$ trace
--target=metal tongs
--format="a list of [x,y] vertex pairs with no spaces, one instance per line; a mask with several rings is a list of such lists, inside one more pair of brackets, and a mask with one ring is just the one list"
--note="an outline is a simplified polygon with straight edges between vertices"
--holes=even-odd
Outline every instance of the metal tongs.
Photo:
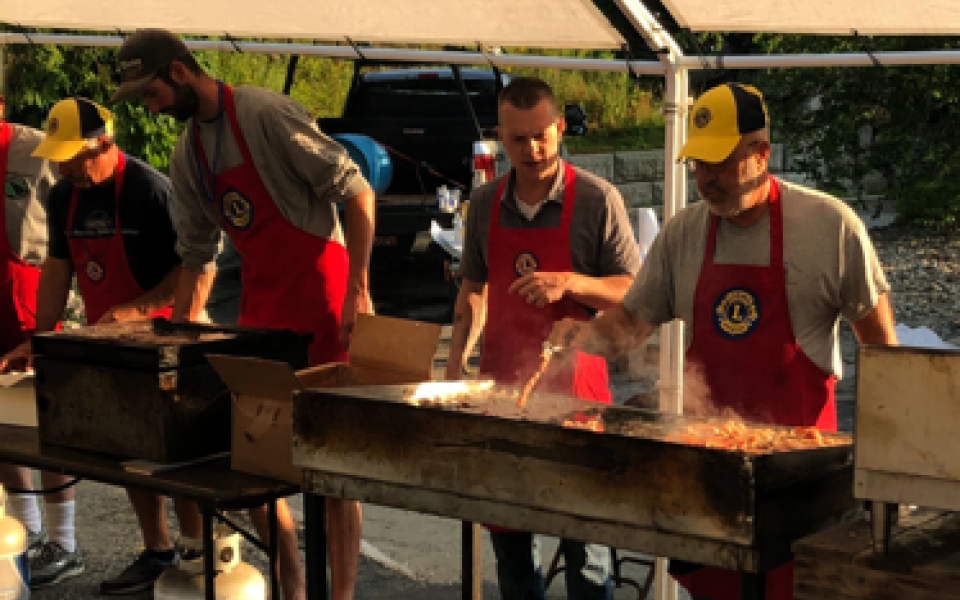
[[522,388],[518,400],[517,407],[523,409],[529,396],[539,379],[546,370],[554,354],[561,352],[565,348],[550,343],[547,341],[543,341],[541,355],[541,361],[538,368],[527,381]]

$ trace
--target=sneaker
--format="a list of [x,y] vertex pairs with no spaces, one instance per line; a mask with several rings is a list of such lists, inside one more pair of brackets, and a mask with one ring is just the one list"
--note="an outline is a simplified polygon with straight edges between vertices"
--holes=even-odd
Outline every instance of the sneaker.
[[141,592],[152,588],[155,582],[163,572],[169,568],[176,566],[177,562],[176,554],[172,560],[166,561],[159,558],[148,550],[144,550],[133,563],[126,568],[115,578],[102,581],[100,585],[100,593],[104,595],[127,595]]
[[42,547],[36,557],[30,560],[30,589],[38,589],[54,585],[64,579],[78,575],[84,571],[84,564],[79,551],[67,552],[58,542],[47,542]]
[[27,553],[28,559],[33,560],[38,555],[49,540],[46,532],[42,530],[35,532],[27,531]]

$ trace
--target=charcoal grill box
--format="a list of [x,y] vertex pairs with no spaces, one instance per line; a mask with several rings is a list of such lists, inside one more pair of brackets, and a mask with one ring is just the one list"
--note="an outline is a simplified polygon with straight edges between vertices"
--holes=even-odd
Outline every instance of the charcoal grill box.
[[[843,440],[843,445],[757,454],[665,442],[660,434],[693,421],[687,417],[593,403],[534,391],[523,417],[504,417],[486,409],[483,390],[472,396],[473,413],[457,409],[457,403],[416,405],[409,398],[435,396],[448,382],[434,382],[429,391],[422,385],[394,385],[308,390],[294,394],[294,461],[304,469],[303,488],[307,492],[598,543],[651,554],[749,572],[766,572],[790,559],[790,543],[837,520],[856,506],[852,494],[852,448],[848,435],[830,434]],[[579,414],[601,416],[605,433],[558,426]],[[637,428],[651,430],[650,436],[629,434]]]
[[272,330],[198,324],[174,324],[164,319],[86,327],[67,331],[38,334],[33,339],[37,411],[41,441],[121,457],[164,463],[178,462],[230,450],[230,398],[225,386],[204,355],[208,353],[263,357],[301,367],[307,363],[307,351],[311,336],[286,330]]
[[412,320],[359,314],[349,349],[349,364],[331,363],[295,371],[287,364],[259,359],[209,355],[209,360],[233,393],[232,412],[233,428],[231,450],[232,469],[300,484],[302,469],[292,463],[292,394],[293,390],[385,384],[415,383],[431,379],[433,362],[441,332],[440,326]]

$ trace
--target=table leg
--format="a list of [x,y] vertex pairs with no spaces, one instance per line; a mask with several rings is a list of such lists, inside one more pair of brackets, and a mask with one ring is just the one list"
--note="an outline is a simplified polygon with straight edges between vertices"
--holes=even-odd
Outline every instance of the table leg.
[[270,580],[270,598],[273,600],[280,600],[281,598],[278,568],[279,543],[278,536],[277,507],[277,501],[273,499],[268,505],[269,544],[268,549]]
[[742,573],[741,578],[741,600],[765,600],[765,595],[766,573]]
[[213,534],[213,509],[206,506],[201,507],[202,522],[203,544],[204,582],[204,592],[205,600],[215,600],[215,567],[214,560],[215,548]]
[[305,562],[308,600],[328,600],[326,523],[325,496],[307,493],[304,496],[305,542],[305,550],[306,558]]
[[482,600],[483,568],[482,536],[481,525],[469,522],[463,520],[462,525],[462,600]]

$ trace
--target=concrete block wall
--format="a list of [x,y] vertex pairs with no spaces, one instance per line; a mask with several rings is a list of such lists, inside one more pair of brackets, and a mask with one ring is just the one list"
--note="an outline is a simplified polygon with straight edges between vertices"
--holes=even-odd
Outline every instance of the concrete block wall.
[[[568,157],[570,162],[615,184],[620,191],[628,208],[652,207],[662,215],[663,198],[664,150],[641,150],[598,153],[573,154]],[[796,173],[784,173],[784,150],[782,144],[772,144],[771,171],[780,174],[789,180],[806,183],[806,178]],[[688,203],[698,200],[695,183],[691,177],[688,181]]]

